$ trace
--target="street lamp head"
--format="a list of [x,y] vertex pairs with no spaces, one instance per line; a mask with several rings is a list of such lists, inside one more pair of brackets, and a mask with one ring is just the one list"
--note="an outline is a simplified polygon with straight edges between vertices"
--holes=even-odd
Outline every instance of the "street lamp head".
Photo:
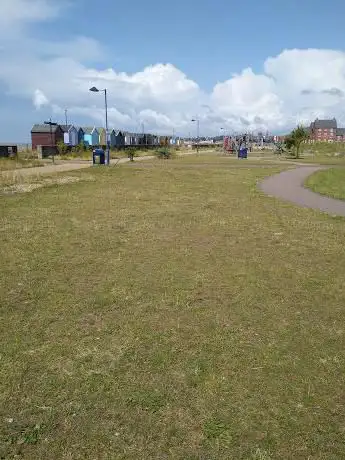
[[195,119],[190,120],[193,122],[194,122],[198,121]]
[[95,88],[97,87],[93,87],[89,89],[89,91],[94,92],[99,92],[99,89]]

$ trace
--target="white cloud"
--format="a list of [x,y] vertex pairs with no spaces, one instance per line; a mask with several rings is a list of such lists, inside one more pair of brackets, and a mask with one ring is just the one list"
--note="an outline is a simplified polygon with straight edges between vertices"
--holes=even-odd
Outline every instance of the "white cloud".
[[138,72],[131,74],[108,68],[100,70],[90,67],[89,60],[101,56],[106,59],[106,52],[98,41],[92,38],[80,37],[58,42],[40,41],[30,36],[28,24],[56,18],[64,3],[48,0],[2,0],[2,14],[0,23],[5,24],[4,17],[17,33],[6,35],[6,46],[0,49],[0,58],[7,64],[0,67],[0,81],[4,82],[9,94],[31,100],[37,109],[49,105],[56,114],[63,114],[64,109],[68,108],[70,118],[78,123],[78,117],[89,118],[91,123],[101,124],[104,119],[104,101],[101,94],[90,93],[88,89],[92,86],[108,89],[109,101],[109,120],[115,127],[123,129],[138,129],[143,122],[146,129],[161,132],[170,132],[173,128],[182,133],[192,132],[191,119],[199,116],[201,131],[207,133],[218,133],[220,127],[231,130],[243,130],[266,129],[283,132],[298,122],[308,123],[316,117],[336,116],[344,124],[343,109],[345,94],[345,53],[340,51],[311,49],[301,50],[286,50],[274,57],[269,57],[263,64],[263,73],[255,73],[250,67],[233,75],[226,81],[217,83],[210,93],[203,92],[199,85],[171,63],[150,65]]
[[265,75],[257,75],[249,68],[238,75],[234,75],[227,81],[216,85],[211,96],[213,110],[226,118],[233,118],[233,122],[237,129],[243,129],[243,125],[247,127],[260,127],[261,125],[276,124],[282,121],[281,105],[281,101],[275,91],[275,85],[274,80]]
[[27,23],[41,21],[48,19],[55,18],[58,14],[62,6],[63,6],[61,0],[58,2],[54,2],[47,0],[1,0],[1,6],[0,23],[1,27],[6,27],[7,30],[14,25],[18,27]]
[[34,93],[33,99],[33,103],[36,109],[39,109],[44,106],[49,104],[49,101],[42,91],[38,89],[36,89]]

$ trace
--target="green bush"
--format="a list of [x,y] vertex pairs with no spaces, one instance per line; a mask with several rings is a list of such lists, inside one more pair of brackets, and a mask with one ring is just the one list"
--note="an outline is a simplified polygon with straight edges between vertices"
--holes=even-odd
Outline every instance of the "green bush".
[[59,141],[57,144],[57,148],[59,155],[66,155],[68,152],[68,147],[63,141]]
[[134,157],[137,156],[137,152],[136,148],[133,147],[129,147],[126,151],[128,157],[130,161],[134,161]]
[[175,157],[177,153],[167,147],[162,147],[162,148],[155,150],[155,155],[160,159],[171,159]]

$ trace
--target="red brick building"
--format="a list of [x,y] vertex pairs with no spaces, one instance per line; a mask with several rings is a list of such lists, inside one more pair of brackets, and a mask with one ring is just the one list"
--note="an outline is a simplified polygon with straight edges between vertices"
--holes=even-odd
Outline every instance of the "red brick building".
[[37,124],[33,126],[31,131],[32,147],[33,150],[37,150],[37,146],[56,146],[58,142],[64,142],[64,134],[62,129],[59,125],[51,126],[49,124],[45,124],[41,125]]
[[337,141],[340,142],[345,142],[345,128],[337,128],[337,133],[336,131],[337,137]]
[[335,118],[331,120],[321,120],[317,119],[311,123],[310,128],[310,138],[312,141],[325,142],[332,142],[337,141],[337,122]]

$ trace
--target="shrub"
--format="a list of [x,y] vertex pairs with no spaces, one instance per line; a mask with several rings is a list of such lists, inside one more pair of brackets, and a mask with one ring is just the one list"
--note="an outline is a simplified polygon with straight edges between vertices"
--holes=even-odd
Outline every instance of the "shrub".
[[59,141],[57,144],[57,148],[59,155],[65,155],[68,151],[68,147],[63,141]]
[[126,151],[128,157],[130,161],[134,161],[134,157],[137,156],[137,150],[134,148],[133,147],[129,147]]
[[177,154],[167,147],[163,147],[163,148],[158,149],[155,151],[155,155],[160,159],[171,159],[175,157],[176,155]]

